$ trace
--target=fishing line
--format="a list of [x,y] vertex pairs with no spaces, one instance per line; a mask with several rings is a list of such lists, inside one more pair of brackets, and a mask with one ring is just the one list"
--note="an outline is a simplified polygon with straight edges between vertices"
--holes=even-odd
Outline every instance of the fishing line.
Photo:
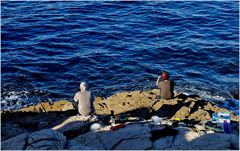
[[[154,18],[156,25],[157,23],[157,10],[156,5],[157,5],[156,1],[154,1],[152,7],[153,12],[152,10]],[[160,34],[157,30],[156,41],[158,50],[159,48],[160,50],[160,41],[159,34]],[[164,72],[164,68],[162,64],[161,63],[160,67],[162,71],[161,71],[160,75]]]
[[[155,5],[156,5],[156,1],[154,1],[154,3],[152,7],[153,11],[153,15],[156,22],[157,20],[156,12],[157,12]],[[160,48],[160,43],[159,36],[159,32],[157,32],[156,40],[158,41],[156,41],[157,43],[158,48]]]

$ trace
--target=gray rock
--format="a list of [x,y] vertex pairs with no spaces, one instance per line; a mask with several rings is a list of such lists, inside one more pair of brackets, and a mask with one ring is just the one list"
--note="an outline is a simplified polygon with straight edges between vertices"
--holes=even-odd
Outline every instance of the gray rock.
[[4,123],[2,123],[1,128],[2,129],[1,134],[1,140],[3,141],[11,138],[22,134],[26,132],[26,130],[22,128],[18,127],[12,127],[12,123],[8,124]]
[[47,149],[64,149],[64,148],[66,144],[66,140],[65,135],[64,137],[62,133],[49,129],[45,129],[40,131],[35,132],[30,135],[29,136],[27,150],[31,150],[40,149],[44,150]]
[[89,146],[94,148],[103,150],[107,149],[107,150],[111,149],[111,150],[115,149],[119,150],[123,149],[132,150],[137,150],[151,149],[152,145],[152,143],[150,140],[151,136],[150,132],[149,134],[150,129],[148,126],[142,125],[129,125],[124,128],[114,131],[109,131],[95,132],[90,132],[86,134],[81,135],[74,139],[77,142],[85,146]]
[[153,142],[153,149],[160,150],[165,150],[172,147],[174,139],[174,137],[172,136],[167,136],[167,137],[159,139],[158,140]]
[[186,149],[186,147],[188,144],[188,142],[192,140],[196,137],[195,134],[191,133],[191,129],[189,128],[178,128],[175,130],[178,130],[178,135],[174,136],[169,136],[161,138],[153,142],[153,149],[164,150],[162,149],[173,150]]
[[239,148],[238,135],[234,134],[226,134],[220,133],[204,134],[195,132],[188,128],[176,128],[179,132],[179,134],[174,137],[175,136],[169,136],[161,138],[153,142],[153,149],[164,150],[230,150],[235,149],[239,150]]
[[199,137],[200,135],[201,134],[192,131],[192,129],[184,127],[180,127],[182,128],[176,128],[178,131],[179,132],[178,135],[175,136],[173,144],[171,148],[169,149],[173,150],[171,149],[184,150],[188,148],[186,147],[190,144],[188,143]]
[[64,134],[67,138],[70,137],[81,135],[83,133],[85,133],[89,131],[89,129],[91,122],[86,122],[86,117],[80,116],[72,116],[70,117],[61,123],[53,127],[52,129],[60,132]]
[[2,142],[1,145],[1,150],[22,150],[26,149],[27,142],[28,138],[28,136],[25,132],[24,134],[19,135],[15,137],[14,137]]
[[188,144],[187,149],[196,150],[216,150],[239,150],[239,142],[238,135],[232,134],[214,133],[212,134],[207,134],[203,135],[200,137],[196,139],[195,139],[189,143]]
[[66,123],[61,125],[61,124],[52,128],[54,130],[58,131],[62,133],[65,133],[71,131],[78,131],[76,130],[80,131],[85,128],[85,127],[89,125],[89,124],[82,122],[77,121],[73,121],[73,122]]
[[97,150],[95,148],[91,147],[84,146],[80,144],[74,140],[70,140],[69,142],[68,140],[68,144],[66,149],[69,150]]

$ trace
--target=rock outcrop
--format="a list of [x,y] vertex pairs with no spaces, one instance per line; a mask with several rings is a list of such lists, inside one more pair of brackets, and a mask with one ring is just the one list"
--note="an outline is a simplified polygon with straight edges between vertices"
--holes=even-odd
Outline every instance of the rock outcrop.
[[28,134],[24,133],[25,134],[22,134],[12,138],[5,141],[1,142],[1,150],[22,150],[26,149],[27,145],[28,138]]
[[[94,104],[98,119],[95,117],[87,117],[77,116],[77,110],[72,102],[64,100],[52,103],[46,102],[14,111],[1,111],[2,129],[1,137],[2,135],[1,149],[6,150],[23,150],[27,149],[34,150],[102,150],[143,150],[147,149],[166,150],[193,150],[197,149],[212,150],[220,150],[239,149],[239,144],[238,140],[239,132],[239,116],[235,116],[234,113],[211,102],[207,102],[198,96],[189,96],[182,94],[175,94],[174,98],[169,100],[160,100],[157,96],[159,90],[153,90],[149,91],[144,91],[124,92],[113,95],[107,98],[96,97]],[[230,112],[231,118],[232,134],[217,133],[212,130],[208,130],[204,125],[207,121],[211,121],[212,114],[219,112]],[[126,126],[117,130],[112,130],[109,122],[111,111],[118,118],[118,122],[123,122]],[[151,116],[158,116],[163,118],[162,125],[154,125],[151,121]],[[104,127],[94,131],[90,131],[90,126],[96,122]],[[122,114],[126,117],[125,121],[121,121]]]
[[64,149],[64,148],[66,144],[66,140],[65,136],[61,133],[54,131],[50,129],[43,129],[43,130],[35,132],[30,135],[29,134],[28,141],[28,145],[26,149],[29,150],[59,150]]
[[182,94],[175,94],[174,98],[169,100],[159,99],[157,98],[158,90],[154,90],[141,92],[141,91],[128,92],[124,92],[113,95],[106,99],[98,97],[96,98],[94,103],[97,114],[104,115],[110,115],[113,110],[115,115],[126,113],[130,113],[135,116],[146,118],[148,118],[154,115],[167,118],[174,120],[176,118],[180,118],[181,120],[188,119],[192,120],[201,121],[211,120],[211,114],[219,112],[230,112],[232,120],[239,122],[239,116],[235,117],[232,112],[224,108],[218,106],[212,102],[208,102],[202,99],[198,96],[189,96]]
[[76,116],[71,116],[65,120],[61,123],[51,128],[54,130],[58,131],[62,133],[68,138],[76,137],[76,136],[80,135],[89,131],[89,128],[92,123],[94,123],[89,120],[88,122],[86,117]]
[[177,128],[178,132],[179,132],[177,135],[173,136],[167,136],[163,138],[157,140],[153,142],[153,148],[151,149],[162,150],[211,150],[215,150],[234,149],[238,149],[239,147],[238,135],[230,134],[216,133],[210,134],[206,134],[202,135],[196,132],[193,132],[191,129],[187,128]]
[[31,134],[29,134],[25,133],[10,139],[3,142],[2,141],[1,148],[3,150],[60,150],[65,148],[66,144],[66,140],[65,136],[61,133],[54,131],[50,129],[43,129],[45,130],[38,131]]
[[74,140],[80,144],[83,144],[84,146],[88,146],[102,150],[125,150],[123,149],[132,150],[140,150],[151,149],[152,147],[152,143],[150,140],[151,136],[149,132],[150,132],[150,128],[148,126],[140,125],[129,125],[124,128],[120,129],[116,131],[109,131],[91,132],[81,135],[75,138]]

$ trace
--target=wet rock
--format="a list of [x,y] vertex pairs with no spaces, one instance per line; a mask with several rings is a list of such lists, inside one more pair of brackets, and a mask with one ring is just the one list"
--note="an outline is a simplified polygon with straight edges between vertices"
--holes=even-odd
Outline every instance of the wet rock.
[[90,132],[86,134],[81,135],[75,138],[74,140],[80,144],[98,149],[104,150],[107,149],[107,150],[111,149],[111,150],[115,149],[120,150],[124,149],[131,150],[136,150],[136,149],[140,150],[149,149],[152,147],[152,143],[150,140],[151,135],[149,134],[150,129],[148,126],[140,125],[129,125],[124,128],[120,129],[116,131],[105,131],[99,132],[93,133],[95,132]]
[[29,136],[28,141],[28,145],[26,149],[29,150],[50,150],[64,149],[64,148],[66,144],[66,140],[65,135],[64,137],[62,133],[49,129],[43,129],[43,130],[35,132],[30,135]]
[[15,137],[14,137],[2,142],[1,145],[1,149],[4,150],[25,150],[26,148],[27,143],[28,139],[28,135],[25,133],[20,135],[19,135]]

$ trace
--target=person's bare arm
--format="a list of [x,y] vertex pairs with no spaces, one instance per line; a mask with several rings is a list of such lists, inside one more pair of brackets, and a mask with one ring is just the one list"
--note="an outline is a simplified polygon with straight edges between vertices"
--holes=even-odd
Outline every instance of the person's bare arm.
[[77,96],[77,92],[74,97],[74,101],[77,102],[78,102]]
[[158,76],[158,78],[156,82],[156,85],[157,87],[160,81],[161,76]]

